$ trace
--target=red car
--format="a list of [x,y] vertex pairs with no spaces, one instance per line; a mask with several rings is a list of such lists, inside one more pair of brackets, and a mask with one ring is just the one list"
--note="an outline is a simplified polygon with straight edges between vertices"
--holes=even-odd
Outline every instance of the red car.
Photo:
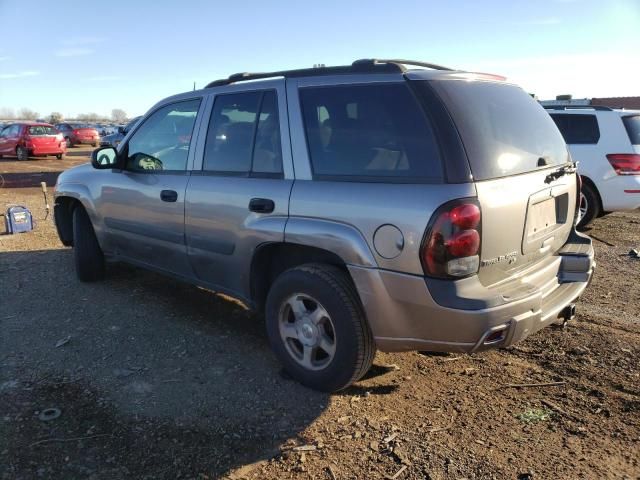
[[3,128],[0,134],[0,157],[7,155],[17,156],[18,160],[26,160],[31,156],[41,156],[54,155],[61,160],[66,152],[66,144],[63,136],[56,128],[49,124],[33,122],[35,123],[18,123],[10,124]]
[[90,144],[97,148],[100,142],[99,132],[94,127],[80,123],[73,123],[64,122],[56,125],[56,127],[63,135],[67,143],[67,147],[71,147],[77,144]]

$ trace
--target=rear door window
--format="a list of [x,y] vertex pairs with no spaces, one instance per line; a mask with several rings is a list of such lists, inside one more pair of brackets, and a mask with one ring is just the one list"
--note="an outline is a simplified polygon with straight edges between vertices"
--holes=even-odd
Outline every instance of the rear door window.
[[588,114],[550,114],[556,124],[567,144],[597,144],[600,137],[600,132],[596,116]]
[[566,163],[569,158],[565,142],[549,115],[537,101],[519,87],[507,83],[487,81],[472,81],[447,79],[434,81],[429,83],[442,99],[450,112],[461,136],[469,161],[474,180],[484,180],[526,173],[535,170],[541,166],[552,166]]
[[405,82],[391,84],[345,85],[300,88],[300,98],[308,147],[314,178],[340,180],[385,181],[430,182],[442,180],[443,172],[440,156],[434,134],[425,113]]
[[640,115],[635,115],[629,116],[621,117],[632,145],[636,146],[640,145]]
[[203,170],[224,175],[257,176],[282,176],[282,158],[277,98],[276,91],[269,90],[216,95],[213,111],[209,123],[204,155]]

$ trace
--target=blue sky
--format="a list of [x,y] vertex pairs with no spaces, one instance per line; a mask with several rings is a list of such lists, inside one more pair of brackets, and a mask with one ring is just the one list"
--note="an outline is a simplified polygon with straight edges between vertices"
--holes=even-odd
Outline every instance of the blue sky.
[[112,0],[96,2],[0,0],[0,21],[3,39],[0,43],[0,108],[30,108],[44,116],[55,110],[69,116],[90,111],[109,115],[112,108],[122,108],[131,116],[143,113],[160,98],[198,86],[236,72],[308,67],[316,63],[332,65],[349,63],[356,58],[407,58],[425,60],[467,70],[501,73],[543,99],[567,92],[579,97],[640,95],[640,0],[484,0],[414,1],[392,0],[294,2],[290,1],[132,1]]

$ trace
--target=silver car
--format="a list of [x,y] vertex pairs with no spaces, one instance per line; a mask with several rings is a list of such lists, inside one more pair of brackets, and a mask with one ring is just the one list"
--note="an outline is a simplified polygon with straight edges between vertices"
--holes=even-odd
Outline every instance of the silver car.
[[158,102],[128,134],[118,148],[106,147],[94,151],[91,163],[61,173],[56,187],[55,218],[61,242],[74,248],[76,271],[82,282],[103,278],[106,261],[123,261],[158,271],[237,298],[264,314],[269,342],[287,371],[303,384],[323,391],[341,390],[365,375],[377,351],[416,350],[470,352],[512,345],[549,324],[568,320],[575,315],[575,302],[589,283],[595,265],[591,239],[576,232],[577,174],[561,135],[542,107],[524,91],[496,76],[470,73],[419,62],[384,60],[359,60],[351,65],[233,76]]

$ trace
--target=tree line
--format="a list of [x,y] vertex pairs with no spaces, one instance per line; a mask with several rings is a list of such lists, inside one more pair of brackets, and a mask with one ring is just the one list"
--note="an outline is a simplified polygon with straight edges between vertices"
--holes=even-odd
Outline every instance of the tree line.
[[49,123],[54,124],[59,123],[65,120],[69,121],[74,120],[88,122],[111,122],[119,124],[124,123],[128,120],[127,113],[122,109],[116,108],[111,111],[111,116],[109,117],[92,112],[79,114],[74,117],[65,117],[61,112],[51,112],[48,116],[41,117],[39,112],[26,108],[20,108],[17,112],[13,109],[9,108],[0,108],[0,119],[5,120],[24,120],[33,121],[42,119]]

